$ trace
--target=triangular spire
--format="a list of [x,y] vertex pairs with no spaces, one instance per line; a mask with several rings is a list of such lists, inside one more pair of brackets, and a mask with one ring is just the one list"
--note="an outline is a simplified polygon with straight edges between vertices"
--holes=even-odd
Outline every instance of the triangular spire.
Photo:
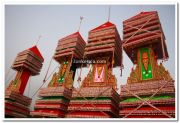
[[91,31],[95,31],[101,29],[113,26],[116,26],[114,24],[108,21],[108,22],[105,23],[91,30]]
[[36,54],[38,57],[44,61],[44,59],[36,45],[28,49],[29,50]]
[[73,33],[64,37],[61,39],[59,40],[63,40],[74,37],[80,34],[79,32],[74,32],[76,33]]

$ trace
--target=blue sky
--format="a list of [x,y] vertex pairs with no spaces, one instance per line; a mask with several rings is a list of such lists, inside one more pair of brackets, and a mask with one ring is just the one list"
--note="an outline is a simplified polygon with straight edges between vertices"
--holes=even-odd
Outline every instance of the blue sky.
[[[36,90],[40,87],[43,82],[44,77],[47,71],[50,60],[52,57],[59,39],[77,31],[79,24],[80,16],[84,17],[80,31],[81,34],[85,41],[87,41],[88,31],[106,22],[108,18],[108,12],[109,6],[105,5],[6,5],[5,8],[5,74],[9,70],[17,54],[17,53],[34,45],[38,39],[38,36],[41,35],[42,37],[38,43],[38,47],[45,59],[45,61],[42,69],[40,75],[32,77],[31,78],[24,94],[31,97]],[[110,21],[116,25],[122,40],[122,24],[123,20],[127,19],[143,11],[158,11],[159,16],[166,39],[167,48],[169,53],[169,60],[163,64],[170,73],[173,78],[175,78],[175,5],[111,5],[111,12]],[[131,69],[133,65],[125,53],[123,53],[124,61],[124,66],[123,75],[124,76],[120,77],[120,72],[119,68],[115,68],[113,71],[118,81],[118,88],[122,84],[126,84],[127,77],[129,76]],[[5,85],[7,86],[10,81],[7,81],[13,79],[15,71],[11,70],[9,74],[5,78],[6,80]],[[49,75],[52,71],[58,65],[56,61],[53,61],[50,68]],[[87,68],[84,68],[82,78],[83,78],[88,74]],[[78,76],[76,74],[75,81],[75,86],[77,87],[76,81]],[[50,80],[49,80],[44,86],[45,88]],[[80,72],[80,70],[77,71]]]

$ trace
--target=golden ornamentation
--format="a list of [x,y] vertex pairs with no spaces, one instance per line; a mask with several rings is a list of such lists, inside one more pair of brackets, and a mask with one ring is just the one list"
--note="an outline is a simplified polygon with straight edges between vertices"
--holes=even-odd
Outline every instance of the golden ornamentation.
[[11,81],[9,85],[6,90],[9,91],[14,91],[19,92],[20,87],[21,83],[20,77],[21,77],[23,71],[21,68],[21,70],[17,72],[15,79]]
[[[54,73],[52,78],[49,84],[48,83],[48,87],[51,87],[64,86],[68,88],[72,88],[73,80],[72,76],[73,78],[73,71],[70,71],[70,68],[72,64],[71,65],[71,60],[69,60],[71,59],[67,60],[68,64],[65,64],[61,63],[61,65],[59,69],[58,73]],[[59,83],[58,80],[62,75],[63,74],[65,73],[64,80],[64,82],[63,83]]]
[[99,66],[101,67],[97,66],[98,76],[99,79],[102,72],[103,68],[103,66]]
[[[117,80],[115,76],[116,75],[112,75],[112,71],[111,64],[112,62],[109,61],[109,57],[105,57],[100,59],[106,59],[107,63],[105,64],[96,64],[92,65],[92,70],[90,70],[87,76],[82,82],[81,88],[82,87],[95,87],[102,86],[100,87],[108,86],[112,86],[116,91],[117,89]],[[102,72],[102,68],[104,68],[105,73],[104,74],[104,82],[94,82],[95,72],[97,67],[98,67],[101,66],[99,70],[100,74]]]
[[[138,50],[137,57],[138,63],[135,68],[135,69],[131,71],[130,76],[129,78],[128,76],[127,83],[129,84],[133,83],[137,83],[146,81],[159,80],[172,80],[172,78],[167,70],[166,71],[162,63],[159,64],[161,65],[158,65],[157,60],[155,57],[154,50],[153,52],[152,48],[150,48],[150,56],[148,61],[151,62],[148,64],[151,64],[152,68],[153,78],[149,80],[142,80],[141,73],[140,63],[139,59],[140,61],[139,55],[140,57],[140,50]],[[146,56],[145,54],[144,57]]]

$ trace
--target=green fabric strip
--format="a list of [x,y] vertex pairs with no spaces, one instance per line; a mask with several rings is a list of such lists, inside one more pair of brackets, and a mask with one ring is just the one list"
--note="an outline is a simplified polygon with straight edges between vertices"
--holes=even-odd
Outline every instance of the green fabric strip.
[[14,102],[16,101],[9,98],[6,98],[4,99],[10,101]]
[[63,96],[54,96],[50,97],[44,97],[38,100],[54,100],[61,99],[68,100]]
[[[155,96],[150,99],[153,100],[158,100],[165,99],[174,98],[172,96],[166,95],[161,95],[159,96]],[[135,97],[131,97],[133,98],[129,98],[122,101],[120,102],[134,102],[139,101],[139,99]],[[147,97],[141,97],[142,99],[147,100],[151,97],[147,96],[149,97],[145,96]]]

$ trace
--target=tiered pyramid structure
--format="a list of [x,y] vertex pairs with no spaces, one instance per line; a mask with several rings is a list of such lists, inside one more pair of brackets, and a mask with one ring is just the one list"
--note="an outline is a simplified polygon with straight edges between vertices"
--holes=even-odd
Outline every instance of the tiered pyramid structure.
[[36,102],[34,107],[34,111],[31,112],[31,116],[34,117],[53,117],[55,118],[60,117],[64,117],[67,112],[67,108],[72,94],[72,87],[76,70],[81,65],[73,63],[73,59],[82,59],[83,56],[86,43],[85,42],[81,36],[79,32],[76,32],[59,40],[54,57],[54,58],[60,65],[59,71],[53,75],[52,80],[49,82],[48,87],[40,89],[39,94],[38,93],[39,98]]
[[132,17],[128,19],[123,22],[123,47],[125,51],[135,66],[135,69],[133,68],[130,74],[130,77],[128,77],[127,84],[121,86],[120,99],[121,99],[120,104],[120,109],[119,113],[121,118],[170,118],[175,117],[175,92],[174,81],[171,77],[169,73],[164,67],[162,63],[158,64],[158,60],[162,59],[167,61],[168,57],[168,54],[165,41],[165,37],[162,28],[157,11],[151,11],[149,12],[142,12],[137,15]]
[[120,37],[115,25],[111,22],[107,22],[94,29],[89,32],[88,41],[88,42],[85,49],[84,58],[92,61],[90,70],[87,76],[82,82],[82,83],[81,87],[77,89],[73,89],[72,96],[68,108],[68,113],[65,117],[72,118],[103,118],[120,117],[118,116],[119,106],[118,108],[119,102],[119,96],[117,92],[116,93],[117,87],[117,82],[116,78],[113,74],[112,71],[113,67],[120,66],[122,65],[122,45]]
[[5,93],[5,117],[7,118],[11,118],[13,117],[18,118],[22,118],[29,117],[30,111],[29,107],[31,103],[31,98],[24,96],[24,91],[25,89],[30,76],[38,75],[42,67],[42,64],[44,60],[41,54],[36,46],[34,46],[30,48],[19,53],[16,58],[12,66],[13,69],[17,71],[17,73],[15,79],[11,81],[8,87],[6,88]]

